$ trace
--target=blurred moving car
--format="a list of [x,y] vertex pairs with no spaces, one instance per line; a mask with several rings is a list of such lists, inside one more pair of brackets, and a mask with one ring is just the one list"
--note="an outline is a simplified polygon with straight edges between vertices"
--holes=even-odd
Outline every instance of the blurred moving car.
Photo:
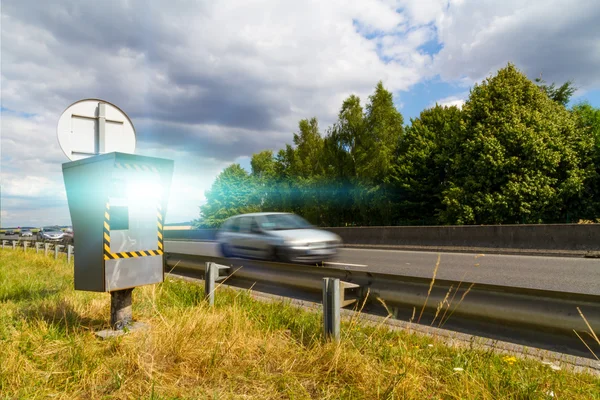
[[72,229],[66,229],[63,236],[63,244],[66,245],[74,245],[74,234]]
[[64,234],[59,227],[53,226],[48,226],[40,229],[37,235],[37,239],[41,241],[63,241]]
[[6,236],[10,236],[15,235],[15,234],[14,230],[6,230],[5,233]]
[[20,233],[20,236],[23,237],[33,237],[33,234],[31,230],[26,229],[22,229]]
[[227,219],[217,233],[216,238],[224,257],[245,257],[276,261],[306,263],[317,263],[332,259],[336,254],[342,243],[341,238],[336,234],[316,228],[299,216],[289,213],[255,213],[240,215]]

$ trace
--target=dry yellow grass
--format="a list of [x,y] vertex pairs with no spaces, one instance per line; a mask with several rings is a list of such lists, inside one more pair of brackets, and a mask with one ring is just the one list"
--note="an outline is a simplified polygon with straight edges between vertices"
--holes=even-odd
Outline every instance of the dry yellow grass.
[[320,313],[299,310],[284,302],[262,303],[254,300],[246,292],[218,289],[215,309],[204,304],[202,287],[189,282],[170,279],[163,284],[139,288],[134,291],[134,317],[148,324],[149,330],[135,331],[123,337],[101,341],[93,333],[108,326],[109,295],[101,293],[76,292],[72,288],[72,266],[61,260],[3,250],[0,255],[0,399],[54,399],[324,399],[550,399],[600,399],[600,380],[592,375],[553,369],[533,361],[508,358],[483,350],[450,348],[432,338],[363,325],[356,319],[343,325],[341,343],[322,342]]

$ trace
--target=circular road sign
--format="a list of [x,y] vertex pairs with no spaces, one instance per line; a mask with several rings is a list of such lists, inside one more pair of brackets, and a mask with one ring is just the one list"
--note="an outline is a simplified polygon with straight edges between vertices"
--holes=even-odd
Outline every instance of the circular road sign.
[[68,158],[73,161],[96,155],[113,152],[134,153],[136,144],[135,129],[129,117],[118,107],[106,101],[97,99],[83,99],[72,104],[64,111],[59,119],[57,130],[58,141],[63,151]]

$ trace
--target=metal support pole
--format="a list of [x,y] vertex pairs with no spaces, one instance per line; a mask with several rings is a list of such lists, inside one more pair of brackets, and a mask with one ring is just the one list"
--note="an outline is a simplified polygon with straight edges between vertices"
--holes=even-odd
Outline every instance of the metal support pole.
[[5,245],[5,243],[8,241],[6,240],[2,240],[2,249],[4,249]]
[[220,276],[220,271],[229,269],[229,267],[221,265],[211,262],[206,262],[205,271],[205,297],[211,307],[214,305],[214,294],[216,287],[216,282],[217,282],[225,278],[225,276]]
[[131,324],[133,320],[132,313],[132,294],[133,288],[127,289],[110,292],[111,296],[111,318],[110,322],[111,326],[114,330],[122,330]]
[[340,336],[340,280],[335,278],[323,278],[323,311],[324,335],[326,339],[332,339],[339,342]]
[[67,261],[70,263],[72,255],[73,255],[74,251],[74,246],[70,245],[68,245],[67,250]]
[[216,268],[214,263],[210,262],[206,262],[205,279],[205,296],[210,306],[214,305],[215,279],[218,272],[218,268]]
[[42,243],[36,241],[35,243],[36,255],[39,252],[40,248],[40,246]]
[[12,244],[12,249],[15,250],[16,248],[17,241],[14,241],[13,239]]
[[49,249],[50,245],[50,243],[44,243],[44,255],[47,256],[48,254]]
[[23,243],[24,252],[26,252],[28,245],[28,241],[25,240]]
[[61,245],[54,245],[54,247],[55,257],[53,258],[57,259],[58,258],[58,254],[61,248],[65,246]]

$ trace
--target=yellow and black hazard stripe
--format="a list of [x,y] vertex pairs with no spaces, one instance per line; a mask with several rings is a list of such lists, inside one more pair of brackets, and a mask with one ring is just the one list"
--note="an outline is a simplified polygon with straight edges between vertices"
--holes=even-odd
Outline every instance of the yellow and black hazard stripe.
[[163,217],[162,208],[160,204],[157,207],[157,214],[158,242],[158,250],[162,255],[163,251]]
[[163,255],[163,238],[162,231],[163,233],[162,221],[163,217],[160,204],[158,207],[158,211],[157,215],[158,219],[158,250],[153,250],[135,251],[115,253],[111,253],[110,246],[110,203],[107,202],[105,211],[103,239],[104,260],[132,258],[138,257]]
[[115,167],[119,169],[134,170],[139,171],[143,171],[155,173],[157,174],[158,173],[158,169],[156,167],[147,165],[141,164],[126,163],[116,162]]
[[129,252],[111,253],[105,253],[104,258],[105,260],[116,259],[121,259],[141,257],[162,255],[162,251],[154,250],[146,250],[144,251],[133,251]]
[[107,201],[104,218],[103,237],[103,242],[104,256],[105,260],[110,258],[106,256],[111,254],[110,249],[110,203]]

